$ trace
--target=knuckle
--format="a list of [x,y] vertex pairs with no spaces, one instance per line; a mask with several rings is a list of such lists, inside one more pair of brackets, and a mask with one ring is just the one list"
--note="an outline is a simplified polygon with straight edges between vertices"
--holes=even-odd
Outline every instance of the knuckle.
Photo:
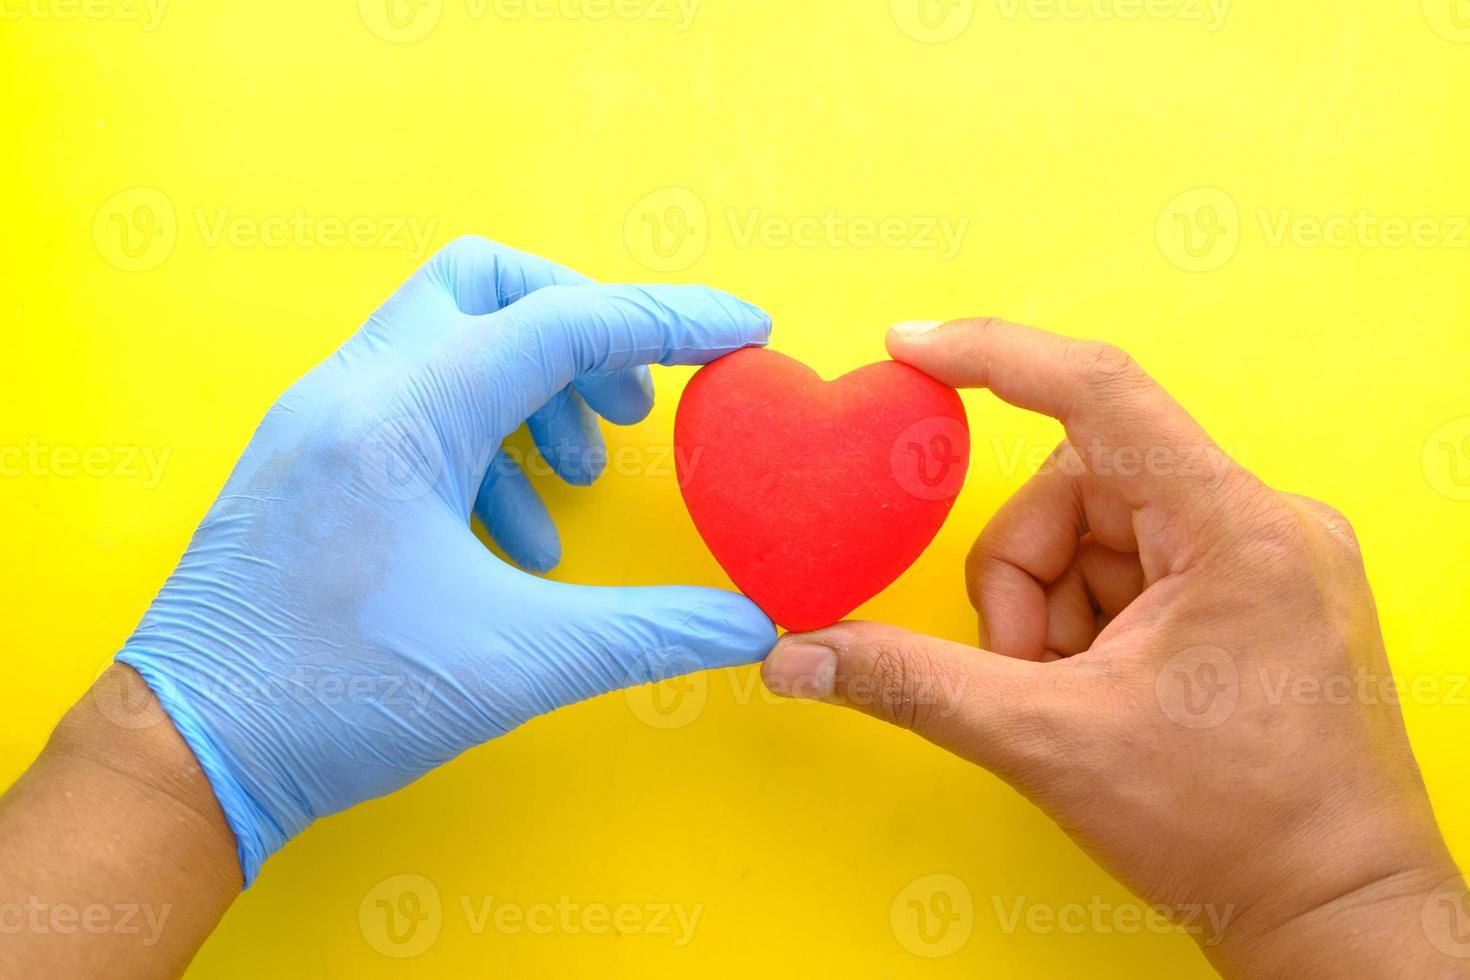
[[980,574],[991,557],[986,534],[983,530],[972,544],[966,556],[964,567],[964,575],[967,582],[973,581],[979,578]]
[[977,612],[983,611],[989,599],[995,598],[994,583],[1005,574],[1010,565],[997,554],[995,545],[991,540],[997,533],[987,528],[975,542],[966,557],[964,569],[964,580],[971,603]]
[[504,247],[482,235],[467,233],[455,237],[442,248],[440,254],[448,256],[470,256],[499,250]]
[[967,339],[976,351],[987,351],[993,343],[1003,345],[1007,339],[1013,337],[1019,330],[1018,325],[997,317],[987,316],[966,319],[956,322],[955,326],[961,328],[972,336]]
[[1006,331],[1010,324],[999,318],[991,316],[969,318],[957,321],[957,325],[976,332],[993,333]]
[[912,729],[921,724],[925,707],[916,695],[915,678],[922,672],[921,663],[922,657],[909,642],[899,639],[888,639],[878,643],[872,650],[870,666],[870,708],[882,719],[901,728]]
[[1237,557],[1261,583],[1274,582],[1286,587],[1286,583],[1300,581],[1301,576],[1310,574],[1312,549],[1310,529],[1297,510],[1272,502],[1268,496],[1263,496],[1246,505],[1246,516],[1239,539],[1235,545]]
[[1143,376],[1143,372],[1132,356],[1120,347],[1109,343],[1093,341],[1074,341],[1075,356],[1082,367],[1088,382],[1093,388],[1106,389],[1137,384]]
[[1355,530],[1347,517],[1333,506],[1312,498],[1304,497],[1295,497],[1305,515],[1310,520],[1314,528],[1324,533],[1334,547],[1352,556],[1361,555],[1361,546]]
[[523,304],[538,308],[544,306],[555,308],[564,306],[570,302],[572,297],[576,295],[585,295],[585,291],[578,293],[578,287],[560,283],[549,283],[529,293],[518,305]]
[[1339,515],[1338,519],[1334,520],[1328,524],[1328,532],[1350,556],[1360,556],[1362,552],[1361,542],[1351,522],[1344,516]]

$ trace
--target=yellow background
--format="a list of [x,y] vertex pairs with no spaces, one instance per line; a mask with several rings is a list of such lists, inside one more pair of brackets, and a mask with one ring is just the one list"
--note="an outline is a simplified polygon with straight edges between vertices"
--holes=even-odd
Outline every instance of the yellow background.
[[[776,346],[831,376],[882,356],[882,331],[894,320],[992,313],[1117,342],[1135,353],[1237,456],[1275,485],[1333,501],[1359,529],[1397,672],[1444,681],[1442,696],[1406,705],[1407,721],[1444,828],[1462,858],[1470,849],[1465,674],[1470,607],[1470,233],[1454,217],[1469,214],[1470,11],[1463,0],[1235,2],[1220,23],[1205,2],[1178,0],[1131,19],[1108,0],[1072,0],[1064,6],[972,0],[704,0],[684,23],[670,0],[538,0],[538,18],[514,2],[392,0],[318,2],[177,3],[151,25],[140,0],[4,0],[0,31],[5,147],[0,157],[4,347],[0,446],[40,449],[0,478],[6,559],[0,569],[8,668],[0,693],[0,777],[13,779],[138,620],[269,402],[352,330],[425,257],[392,233],[397,218],[431,229],[431,246],[472,231],[545,254],[603,279],[695,281],[729,287],[773,312]],[[661,716],[645,691],[572,707],[470,754],[395,796],[318,823],[271,862],[194,964],[195,978],[346,976],[1207,976],[1202,960],[1179,935],[1005,931],[996,904],[1133,903],[1040,815],[998,781],[898,731],[822,706],[772,702],[749,669],[716,673],[664,690]],[[687,521],[672,475],[654,464],[582,491],[542,481],[567,546],[557,577],[594,583],[724,582]],[[974,469],[954,516],[920,563],[860,613],[958,639],[974,638],[959,568],[972,537],[1058,435],[1055,425],[970,394]],[[702,907],[693,938],[473,930],[461,902],[554,903]],[[752,218],[778,230],[827,214],[896,223],[900,241],[866,245],[839,231],[794,243],[742,234]],[[406,958],[371,922],[374,897],[439,897],[441,911]],[[667,446],[683,370],[663,370],[654,416],[608,436],[613,446]],[[169,453],[160,481],[112,459],[69,477],[55,449],[130,446]],[[940,888],[961,916],[935,945],[916,937],[903,909]],[[969,222],[956,255],[924,244],[927,218]],[[1383,219],[1421,220],[1419,242],[1382,245]],[[299,212],[306,229],[263,244],[249,234]],[[353,218],[367,219],[356,245],[313,237]],[[1311,238],[1312,221],[1346,233],[1331,246]],[[666,256],[648,236],[662,222]]]

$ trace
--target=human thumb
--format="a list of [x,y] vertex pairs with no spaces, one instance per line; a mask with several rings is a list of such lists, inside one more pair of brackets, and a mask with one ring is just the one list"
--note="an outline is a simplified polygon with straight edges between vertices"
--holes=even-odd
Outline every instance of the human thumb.
[[537,665],[538,687],[551,698],[540,710],[548,710],[608,692],[706,670],[749,664],[763,658],[777,639],[770,620],[746,597],[722,590],[689,586],[631,587],[593,587],[536,580],[533,594],[526,597],[522,609],[536,610],[537,635],[526,637],[530,656]]
[[1034,735],[1047,729],[1065,705],[1045,665],[1003,657],[980,649],[878,623],[846,622],[814,633],[784,635],[762,665],[762,679],[774,694],[847,706],[915,733],[980,765],[1001,771],[1022,765],[1034,750]]

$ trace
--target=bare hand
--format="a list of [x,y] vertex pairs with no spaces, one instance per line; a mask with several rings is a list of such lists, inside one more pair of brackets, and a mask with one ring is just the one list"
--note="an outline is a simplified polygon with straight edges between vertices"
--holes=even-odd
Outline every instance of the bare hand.
[[916,333],[890,332],[890,354],[951,385],[988,388],[1006,402],[1062,420],[1067,438],[1040,472],[992,519],[974,546],[965,571],[971,599],[980,615],[982,650],[880,624],[845,623],[813,634],[785,636],[762,669],[772,691],[845,704],[904,727],[1000,775],[1050,814],[1090,855],[1145,900],[1169,910],[1207,908],[1222,930],[1199,929],[1197,938],[1215,967],[1229,976],[1456,976],[1458,946],[1435,930],[1436,902],[1461,902],[1465,890],[1441,837],[1402,724],[1374,605],[1353,531],[1341,514],[1318,502],[1275,491],[1230,459],[1161,387],[1119,349],[993,320],[971,320]]

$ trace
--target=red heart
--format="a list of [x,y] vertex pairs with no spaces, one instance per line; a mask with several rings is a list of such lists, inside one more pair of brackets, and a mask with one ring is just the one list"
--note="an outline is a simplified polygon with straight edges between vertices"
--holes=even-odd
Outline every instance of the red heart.
[[745,349],[721,358],[699,370],[684,390],[675,422],[676,467],[683,496],[698,531],[735,584],[779,625],[796,632],[829,626],[884,589],[918,557],[940,529],[963,482],[968,463],[969,433],[959,394],[910,366],[891,361],[868,365],[827,383],[803,363],[767,349]]

